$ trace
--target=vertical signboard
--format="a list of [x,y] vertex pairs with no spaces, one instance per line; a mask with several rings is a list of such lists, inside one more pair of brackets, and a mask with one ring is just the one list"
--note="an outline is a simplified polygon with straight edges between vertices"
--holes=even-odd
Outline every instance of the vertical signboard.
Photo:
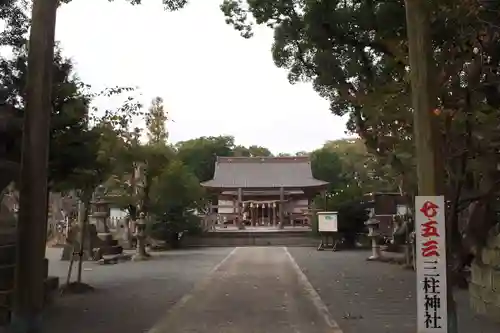
[[416,245],[417,294],[417,317],[418,333],[447,333],[447,319],[446,252],[445,243],[446,239],[445,226],[445,202],[443,196],[417,196],[415,203],[416,225],[415,223]]

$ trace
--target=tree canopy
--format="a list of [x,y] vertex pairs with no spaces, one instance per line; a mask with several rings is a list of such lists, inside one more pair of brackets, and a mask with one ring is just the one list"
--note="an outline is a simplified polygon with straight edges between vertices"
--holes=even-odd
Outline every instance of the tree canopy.
[[[412,114],[410,95],[408,49],[404,1],[303,1],[225,0],[221,7],[229,23],[246,38],[251,38],[253,25],[267,25],[274,30],[273,58],[276,66],[287,69],[290,83],[310,81],[316,92],[330,102],[330,109],[335,115],[349,115],[348,129],[361,137],[368,151],[381,166],[378,170],[393,176],[393,185],[411,197],[416,193]],[[456,234],[459,211],[474,201],[479,201],[482,213],[475,216],[473,229],[483,229],[479,233],[483,239],[496,220],[492,215],[499,189],[498,175],[499,155],[498,107],[500,103],[499,74],[500,56],[498,35],[500,31],[498,12],[499,3],[491,1],[437,1],[429,3],[432,38],[432,54],[435,64],[432,89],[435,94],[437,105],[433,111],[439,143],[438,152],[444,163],[443,182],[446,186],[446,195],[451,203],[450,218]]]

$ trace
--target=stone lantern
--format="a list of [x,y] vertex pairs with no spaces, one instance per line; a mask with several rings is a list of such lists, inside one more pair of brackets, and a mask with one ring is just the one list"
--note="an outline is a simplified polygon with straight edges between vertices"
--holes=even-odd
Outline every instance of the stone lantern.
[[94,196],[94,200],[92,201],[93,209],[91,216],[94,221],[97,232],[97,235],[100,241],[94,249],[93,247],[94,259],[100,261],[103,263],[116,262],[123,252],[123,247],[119,245],[117,240],[115,240],[110,232],[107,222],[109,217],[110,203],[105,197],[105,187],[101,185],[96,189]]
[[371,261],[380,259],[381,255],[380,252],[380,248],[377,242],[380,236],[379,227],[380,223],[381,222],[374,218],[370,218],[365,224],[369,229],[368,237],[371,239],[372,251],[372,255],[367,259]]
[[91,217],[93,218],[98,234],[101,239],[101,236],[106,237],[105,234],[109,234],[109,229],[107,224],[107,220],[109,216],[109,202],[105,198],[105,190],[104,186],[100,185],[96,190],[94,196],[94,200],[92,203],[93,207],[93,211]]
[[141,261],[149,259],[150,255],[146,251],[146,228],[145,213],[141,212],[135,226],[135,236],[137,240],[136,252],[132,258],[132,260],[137,261]]

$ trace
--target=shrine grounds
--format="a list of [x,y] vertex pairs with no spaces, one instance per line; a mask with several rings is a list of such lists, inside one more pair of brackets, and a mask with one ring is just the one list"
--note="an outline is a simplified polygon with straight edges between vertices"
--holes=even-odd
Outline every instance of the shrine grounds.
[[[258,310],[265,309],[283,293],[293,295],[290,308],[297,313],[289,317],[293,320],[314,320],[309,299],[303,297],[303,286],[293,280],[286,282],[284,277],[294,274],[293,262],[283,254],[289,253],[326,306],[328,314],[344,333],[416,333],[415,322],[416,314],[414,273],[403,269],[399,266],[383,263],[367,262],[368,251],[317,252],[314,248],[268,248],[243,248],[239,256],[247,259],[240,263],[222,264],[233,268],[218,273],[212,270],[234,250],[230,248],[210,248],[174,251],[154,254],[155,258],[147,262],[129,262],[106,266],[100,266],[90,262],[84,264],[84,281],[96,288],[94,293],[83,295],[70,295],[59,298],[47,312],[45,320],[48,333],[137,333],[146,332],[159,321],[164,319],[169,309],[186,295],[191,294],[192,300],[167,324],[180,326],[185,319],[192,329],[185,332],[197,332],[196,327],[205,325],[204,332],[211,333],[227,332],[209,325],[223,318],[213,318],[227,312],[227,318],[248,318],[248,326],[240,332],[260,332],[255,325],[271,325],[280,318],[280,309],[273,313]],[[500,324],[495,324],[484,318],[475,316],[469,310],[466,292],[459,292],[457,296],[461,333],[500,333]],[[51,259],[50,274],[60,276],[63,284],[69,263],[59,261],[59,250],[48,249],[47,257]],[[232,291],[239,291],[238,301],[247,300],[253,304],[233,304],[226,302]],[[210,274],[212,278],[203,289],[192,293],[193,287],[206,279]],[[254,284],[266,293],[251,292],[243,283]],[[256,272],[248,264],[249,258],[258,268]],[[231,304],[227,309],[221,308],[221,304]],[[301,322],[295,322],[296,330],[300,328]],[[301,328],[298,332],[311,333]],[[227,294],[223,291],[227,282]],[[235,280],[241,280],[239,285],[235,284]],[[190,315],[199,315],[197,320]]]

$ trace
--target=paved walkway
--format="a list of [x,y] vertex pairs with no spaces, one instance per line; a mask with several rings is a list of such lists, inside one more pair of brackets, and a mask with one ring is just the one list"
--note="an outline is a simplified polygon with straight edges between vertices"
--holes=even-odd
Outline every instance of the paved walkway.
[[257,248],[237,248],[216,267],[210,277],[182,299],[150,333],[261,333],[265,332],[282,333],[339,333],[317,295],[285,248]]

